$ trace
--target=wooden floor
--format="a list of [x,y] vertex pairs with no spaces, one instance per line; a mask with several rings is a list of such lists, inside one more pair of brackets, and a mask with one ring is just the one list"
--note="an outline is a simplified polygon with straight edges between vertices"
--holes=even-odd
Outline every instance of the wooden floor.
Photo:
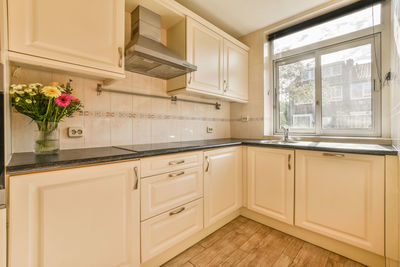
[[360,267],[364,265],[296,238],[258,223],[254,221],[240,216],[231,222],[172,259],[162,266],[168,267],[173,266],[183,266],[187,267],[200,266],[309,266],[323,267],[333,266]]

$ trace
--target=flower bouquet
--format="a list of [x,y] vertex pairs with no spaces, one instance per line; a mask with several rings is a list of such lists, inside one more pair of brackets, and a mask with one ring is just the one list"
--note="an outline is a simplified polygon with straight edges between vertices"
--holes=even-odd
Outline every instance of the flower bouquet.
[[57,82],[53,82],[46,86],[39,83],[11,85],[9,92],[11,100],[11,105],[19,112],[31,118],[36,123],[37,127],[35,131],[35,143],[34,152],[40,154],[50,154],[58,152],[59,148],[59,142],[58,123],[65,117],[72,117],[74,113],[82,110],[82,105],[79,99],[73,96],[70,81],[65,86],[61,85]]

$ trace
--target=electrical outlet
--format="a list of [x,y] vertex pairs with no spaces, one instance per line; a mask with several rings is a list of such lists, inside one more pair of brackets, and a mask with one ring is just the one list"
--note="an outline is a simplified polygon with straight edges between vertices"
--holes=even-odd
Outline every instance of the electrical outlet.
[[207,133],[213,133],[213,128],[208,126],[207,127],[206,129]]
[[71,138],[76,138],[83,137],[84,135],[83,128],[81,127],[69,127],[68,130],[68,136]]

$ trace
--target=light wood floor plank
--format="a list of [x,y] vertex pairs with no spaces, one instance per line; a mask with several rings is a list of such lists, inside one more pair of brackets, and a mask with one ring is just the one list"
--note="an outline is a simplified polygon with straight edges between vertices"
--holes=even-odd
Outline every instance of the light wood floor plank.
[[218,266],[222,267],[231,266],[245,266],[252,267],[261,266],[286,267],[290,266],[319,267],[365,267],[363,265],[339,255],[294,237],[258,223],[247,218],[240,216],[224,226],[166,263],[162,267],[189,267]]

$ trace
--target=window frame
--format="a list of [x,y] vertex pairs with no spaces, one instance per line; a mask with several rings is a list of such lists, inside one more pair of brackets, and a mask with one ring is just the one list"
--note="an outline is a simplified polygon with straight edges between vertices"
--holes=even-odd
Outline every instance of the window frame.
[[[297,49],[274,55],[272,59],[273,81],[273,129],[274,135],[280,135],[284,132],[280,129],[279,84],[278,80],[279,74],[279,66],[306,59],[315,58],[315,64],[315,125],[313,129],[293,129],[292,134],[297,135],[328,136],[359,137],[380,137],[382,132],[381,125],[381,97],[381,86],[377,72],[377,66],[381,66],[382,62],[381,55],[381,33],[378,31],[372,35],[370,29],[365,29],[360,31],[317,43]],[[355,129],[322,129],[322,88],[321,65],[321,56],[327,54],[363,45],[371,43],[371,84],[372,88],[371,92],[372,124],[372,128],[369,130],[361,128]],[[270,47],[270,52],[274,51],[272,41]],[[364,33],[369,30],[369,34]]]

